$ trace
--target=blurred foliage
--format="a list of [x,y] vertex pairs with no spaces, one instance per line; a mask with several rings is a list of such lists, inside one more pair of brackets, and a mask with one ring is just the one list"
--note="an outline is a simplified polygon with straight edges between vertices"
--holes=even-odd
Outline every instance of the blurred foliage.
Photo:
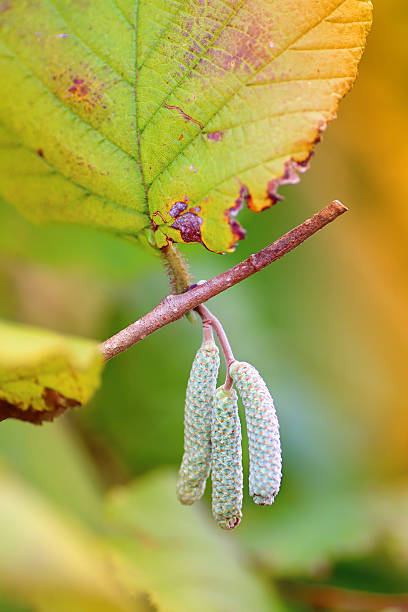
[[[185,246],[196,280],[211,277],[262,247],[336,196],[350,207],[350,212],[310,241],[266,270],[213,300],[211,308],[224,322],[237,356],[259,367],[272,390],[280,417],[284,456],[284,477],[281,492],[272,508],[257,508],[245,497],[243,522],[236,532],[224,534],[213,525],[206,500],[193,508],[178,507],[172,491],[174,476],[182,454],[183,395],[191,362],[200,340],[200,328],[182,320],[161,330],[107,364],[102,388],[88,406],[73,412],[56,423],[38,428],[11,420],[0,424],[0,611],[35,610],[141,610],[203,610],[225,612],[240,610],[314,610],[317,606],[307,597],[299,604],[297,586],[324,586],[328,595],[326,609],[334,608],[330,588],[389,594],[393,610],[408,609],[394,594],[408,592],[408,480],[406,374],[408,339],[405,320],[408,303],[406,182],[408,86],[404,77],[408,70],[408,8],[406,0],[377,0],[375,23],[355,88],[342,105],[339,118],[329,129],[307,175],[299,186],[285,188],[286,201],[257,217],[246,210],[240,216],[249,233],[233,255],[216,256],[197,246]],[[105,338],[153,307],[168,290],[158,260],[113,238],[75,227],[33,227],[4,203],[0,207],[0,316],[28,324],[45,326],[69,334]],[[384,609],[372,601],[368,600],[367,610]],[[335,609],[354,609],[342,604]]]
[[[37,439],[23,424],[10,421],[0,431],[4,460],[0,473],[0,538],[3,546],[0,561],[0,585],[6,592],[27,600],[40,610],[149,610],[153,609],[205,611],[209,609],[231,611],[247,610],[254,604],[258,611],[280,609],[273,591],[249,570],[245,561],[225,535],[220,537],[217,529],[201,509],[180,507],[174,495],[175,477],[172,472],[162,470],[139,480],[134,486],[116,490],[104,504],[100,487],[95,483],[87,455],[64,424],[58,423],[52,428],[44,428]],[[23,452],[25,442],[29,434],[31,439]]]

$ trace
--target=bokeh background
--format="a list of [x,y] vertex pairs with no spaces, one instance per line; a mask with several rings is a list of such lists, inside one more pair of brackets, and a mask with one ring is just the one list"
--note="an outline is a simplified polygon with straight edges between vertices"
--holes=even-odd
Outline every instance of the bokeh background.
[[[275,399],[280,418],[284,456],[284,478],[281,492],[272,508],[258,508],[246,496],[243,522],[234,533],[224,534],[212,523],[208,497],[196,508],[179,508],[173,492],[174,475],[182,455],[184,392],[192,359],[200,341],[200,329],[185,320],[164,328],[107,364],[101,389],[89,405],[40,428],[11,420],[0,423],[0,611],[146,610],[227,612],[274,610],[408,610],[408,421],[407,398],[408,331],[407,237],[408,233],[408,4],[406,0],[376,0],[375,22],[355,87],[341,105],[338,119],[330,125],[301,184],[284,188],[285,201],[257,216],[245,210],[239,218],[249,233],[233,255],[217,256],[191,244],[185,247],[195,279],[208,279],[259,249],[336,198],[348,205],[351,211],[289,255],[211,302],[211,309],[223,320],[237,358],[253,363],[265,377]],[[0,317],[102,340],[152,308],[169,291],[159,260],[109,236],[67,226],[34,227],[8,205],[0,203]]]

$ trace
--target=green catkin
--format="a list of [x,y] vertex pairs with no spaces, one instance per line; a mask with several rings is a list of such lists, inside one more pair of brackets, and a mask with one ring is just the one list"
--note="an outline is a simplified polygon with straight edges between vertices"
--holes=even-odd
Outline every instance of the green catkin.
[[211,464],[211,420],[214,407],[216,386],[219,364],[219,352],[216,344],[212,341],[204,343],[197,352],[192,367],[187,387],[186,395],[184,425],[184,453],[177,483],[177,497],[181,503],[189,505],[200,499],[204,491]]
[[233,529],[240,523],[242,516],[242,492],[243,484],[241,438],[241,428],[238,411],[237,395],[234,389],[228,391],[221,387],[216,391],[214,411],[212,421],[212,513],[219,526],[224,529]]
[[243,362],[233,362],[230,367],[230,375],[240,395],[245,408],[249,451],[249,492],[255,502],[260,505],[271,505],[280,488],[282,463],[281,458],[281,448],[279,430],[279,425],[274,405],[273,400],[265,383],[256,369],[250,364]]

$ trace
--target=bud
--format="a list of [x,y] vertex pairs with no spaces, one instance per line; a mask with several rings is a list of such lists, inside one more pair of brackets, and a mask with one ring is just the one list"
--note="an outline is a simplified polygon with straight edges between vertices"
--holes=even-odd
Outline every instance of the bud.
[[213,414],[212,426],[212,510],[214,518],[222,529],[232,529],[240,523],[241,518],[243,478],[242,469],[241,428],[238,411],[237,394],[233,389],[227,391],[221,386],[216,392],[215,406]]
[[240,395],[245,408],[249,451],[249,491],[255,502],[260,505],[270,505],[279,491],[281,480],[281,448],[278,421],[272,398],[264,381],[256,369],[250,364],[243,362],[233,362],[230,367],[230,374]]
[[184,452],[177,485],[177,496],[181,503],[189,505],[200,499],[204,492],[206,480],[209,474],[211,462],[211,417],[214,407],[216,386],[219,364],[219,352],[214,342],[207,342],[198,350],[192,365],[186,393],[184,428]]

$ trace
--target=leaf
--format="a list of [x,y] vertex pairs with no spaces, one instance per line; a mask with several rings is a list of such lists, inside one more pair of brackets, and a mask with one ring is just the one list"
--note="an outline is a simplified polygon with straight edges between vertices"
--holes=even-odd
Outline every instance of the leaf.
[[116,571],[130,590],[135,583],[145,588],[155,606],[162,612],[178,612],[185,609],[194,612],[245,612],[249,610],[279,612],[283,609],[272,587],[268,588],[247,568],[235,549],[229,537],[201,514],[202,507],[184,507],[177,501],[175,493],[176,475],[168,471],[161,471],[146,476],[131,486],[113,493],[107,507],[112,523],[120,534],[111,543],[117,549],[116,562]]
[[169,242],[201,242],[212,251],[229,251],[244,234],[234,216],[244,204],[257,212],[279,201],[278,185],[298,182],[298,173],[306,170],[315,142],[337,111],[338,101],[352,86],[370,25],[372,6],[370,0],[212,0],[205,3],[189,0],[70,2],[66,0],[3,1],[0,16],[0,83],[6,93],[0,100],[0,194],[34,220],[71,222],[106,230],[146,245],[164,246]]
[[38,424],[45,420],[52,420],[68,408],[84,404],[88,401],[99,385],[103,361],[96,342],[57,334],[47,330],[9,324],[0,321],[0,420],[10,417],[29,421]]

